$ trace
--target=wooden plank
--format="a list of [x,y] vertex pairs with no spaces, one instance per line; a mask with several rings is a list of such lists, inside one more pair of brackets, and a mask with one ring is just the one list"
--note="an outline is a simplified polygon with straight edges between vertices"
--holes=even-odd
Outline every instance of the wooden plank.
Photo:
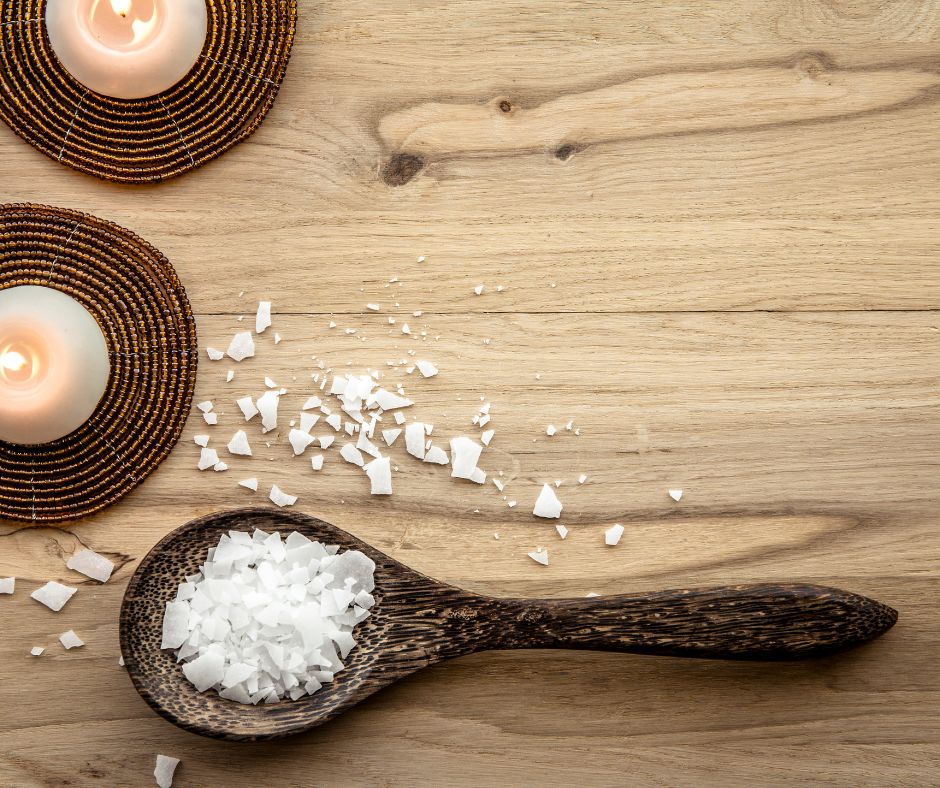
[[[0,524],[0,576],[18,575],[17,595],[0,598],[0,785],[147,785],[157,751],[183,758],[176,785],[357,784],[927,785],[940,770],[937,592],[940,284],[940,156],[936,142],[940,4],[937,0],[623,3],[571,0],[302,3],[297,44],[282,95],[258,134],[200,172],[154,188],[115,187],[64,170],[0,128],[0,198],[73,207],[118,221],[159,246],[178,267],[197,312],[202,344],[224,348],[233,333],[249,326],[258,297],[275,301],[275,327],[259,340],[259,356],[240,365],[202,361],[198,395],[225,413],[211,429],[194,413],[181,444],[158,473],[118,506],[65,529]],[[901,609],[901,622],[885,638],[849,655],[807,664],[747,665],[571,652],[483,653],[428,670],[321,730],[279,743],[247,747],[202,740],[171,727],[143,705],[117,662],[117,615],[123,588],[136,563],[162,535],[193,516],[263,500],[236,486],[249,472],[301,496],[298,503],[428,575],[493,595],[560,596],[766,580],[830,583],[873,596]],[[466,431],[483,394],[493,405],[494,440],[483,466],[504,475],[513,510],[493,486],[465,485],[392,449],[399,468],[393,500],[372,500],[358,471],[332,455],[318,476],[274,434],[270,451],[249,425],[257,456],[222,473],[197,473],[194,434],[210,432],[221,447],[236,426],[233,396],[260,392],[266,374],[289,388],[283,412],[297,411],[316,356],[338,369],[381,368],[412,350],[440,366],[440,376],[422,381],[396,370],[439,439]],[[65,559],[82,543],[109,555],[118,567],[112,582],[100,587],[63,568]],[[560,479],[567,541],[529,514],[540,483]],[[47,578],[80,584],[80,591],[60,615],[41,608],[27,594]],[[619,547],[604,547],[601,532],[617,520],[628,529]],[[54,638],[71,627],[89,643],[65,653]],[[544,427],[570,420],[583,432],[547,438]],[[692,113],[675,91],[717,98]],[[538,544],[551,550],[547,570],[525,557]],[[679,505],[665,495],[671,486],[686,490]],[[396,329],[407,319],[416,335],[407,340]]]

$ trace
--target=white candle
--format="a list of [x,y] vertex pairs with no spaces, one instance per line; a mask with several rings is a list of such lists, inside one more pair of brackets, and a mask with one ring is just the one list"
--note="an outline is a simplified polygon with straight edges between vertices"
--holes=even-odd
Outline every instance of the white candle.
[[20,444],[48,443],[71,433],[90,418],[106,390],[110,372],[108,349],[102,332],[94,317],[75,299],[53,288],[37,286],[17,286],[0,291],[0,440]]
[[80,82],[99,94],[124,99],[134,99],[152,96],[171,88],[189,72],[198,59],[207,35],[207,15],[206,0],[46,0],[46,26],[51,46],[63,66]]

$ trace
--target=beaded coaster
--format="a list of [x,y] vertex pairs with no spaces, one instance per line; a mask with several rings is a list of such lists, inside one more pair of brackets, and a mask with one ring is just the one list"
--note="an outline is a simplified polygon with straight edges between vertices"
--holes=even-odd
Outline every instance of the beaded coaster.
[[195,323],[186,294],[171,264],[159,251],[126,229],[83,213],[37,205],[0,205],[0,290],[21,285],[41,285],[55,288],[78,300],[98,321],[107,342],[111,364],[109,385],[92,418],[76,431],[54,442],[38,445],[19,445],[0,441],[0,518],[51,523],[89,515],[118,500],[142,481],[164,460],[179,438],[191,407],[196,378],[198,352]]
[[0,117],[22,138],[48,156],[72,168],[110,181],[140,183],[164,180],[203,165],[251,135],[258,128],[276,98],[286,70],[296,27],[296,0],[207,0],[208,34],[202,54],[190,73],[176,86],[156,96],[134,100],[114,99],[95,93],[74,79],[61,65],[50,46],[44,23],[46,0],[3,0],[0,4]]

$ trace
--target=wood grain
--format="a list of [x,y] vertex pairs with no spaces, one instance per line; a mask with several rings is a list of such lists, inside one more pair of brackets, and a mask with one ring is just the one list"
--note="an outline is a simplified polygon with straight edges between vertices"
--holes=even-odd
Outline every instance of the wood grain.
[[[65,530],[0,524],[0,573],[20,576],[15,597],[0,597],[0,785],[147,785],[156,751],[182,757],[177,786],[355,784],[813,785],[931,785],[940,771],[940,690],[933,655],[938,651],[940,370],[940,150],[936,143],[940,3],[929,0],[802,0],[663,3],[331,0],[300,3],[298,38],[282,93],[260,132],[205,169],[157,188],[115,187],[68,172],[0,128],[0,198],[75,207],[123,224],[158,246],[176,265],[197,313],[202,344],[223,345],[262,296],[274,300],[279,346],[267,335],[227,385],[224,364],[202,364],[197,399],[213,398],[225,413],[213,442],[224,445],[235,426],[233,396],[260,390],[265,373],[292,389],[310,373],[313,353],[334,365],[381,366],[415,348],[442,368],[430,381],[401,376],[439,435],[466,429],[482,394],[492,401],[496,437],[485,458],[488,472],[502,470],[519,505],[510,510],[495,488],[460,485],[394,451],[401,468],[392,501],[370,501],[361,476],[331,457],[319,477],[290,457],[282,435],[254,462],[217,475],[196,473],[193,434],[210,431],[196,414],[168,463],[122,504]],[[577,652],[502,652],[463,657],[385,691],[340,720],[292,740],[261,745],[215,743],[179,731],[148,710],[117,663],[117,608],[131,570],[154,542],[190,518],[258,500],[235,484],[248,470],[301,496],[297,507],[334,523],[419,571],[480,593],[533,597],[652,591],[681,586],[783,581],[834,584],[899,608],[902,621],[887,636],[849,655],[801,665],[747,665]],[[736,111],[702,125],[675,100],[675,89],[696,73],[707,86],[741,70],[781,87],[774,123],[746,124],[750,98],[731,92]],[[494,125],[482,136],[429,137],[436,147],[411,150],[387,130],[430,108],[445,127],[463,113]],[[570,534],[564,542],[529,514],[540,483],[558,479]],[[107,553],[120,567],[106,586],[86,582],[63,566],[77,543]],[[671,133],[617,133],[630,92],[645,82],[661,99],[645,123]],[[80,591],[59,615],[39,607],[27,593],[49,578],[79,584]],[[387,314],[429,329],[426,341],[388,333]],[[398,186],[382,176],[400,153],[420,159]],[[793,93],[802,81],[827,98],[810,114]],[[71,627],[88,642],[82,650],[62,651],[54,637]],[[618,549],[603,546],[602,530],[618,520],[628,528]],[[545,426],[573,418],[583,435],[545,436]],[[524,554],[547,545],[552,565],[540,568]],[[535,115],[532,134],[511,133],[512,123]],[[687,491],[678,506],[665,495],[671,486]],[[28,656],[33,644],[50,647],[39,660]]]

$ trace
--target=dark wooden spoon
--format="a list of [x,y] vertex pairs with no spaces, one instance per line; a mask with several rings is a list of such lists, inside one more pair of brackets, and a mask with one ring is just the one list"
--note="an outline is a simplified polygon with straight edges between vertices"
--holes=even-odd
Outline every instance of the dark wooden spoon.
[[[577,648],[718,659],[791,660],[820,656],[850,648],[885,633],[897,620],[897,611],[873,600],[834,588],[793,584],[749,585],[576,599],[499,599],[480,596],[425,577],[330,524],[305,515],[269,509],[245,509],[212,515],[184,525],[161,540],[140,563],[127,587],[120,614],[120,643],[127,670],[141,696],[163,717],[192,732],[221,739],[248,741],[286,736],[310,729],[332,718],[387,685],[439,661],[487,649],[530,648]],[[175,598],[177,586],[203,562],[207,551],[229,529],[250,531],[254,527],[286,534],[294,530],[322,542],[362,551],[375,561],[376,603],[369,618],[355,629],[358,644],[345,660],[346,669],[314,695],[269,705],[244,705],[220,698],[215,692],[199,693],[184,677],[172,651],[160,649],[165,602]]]

